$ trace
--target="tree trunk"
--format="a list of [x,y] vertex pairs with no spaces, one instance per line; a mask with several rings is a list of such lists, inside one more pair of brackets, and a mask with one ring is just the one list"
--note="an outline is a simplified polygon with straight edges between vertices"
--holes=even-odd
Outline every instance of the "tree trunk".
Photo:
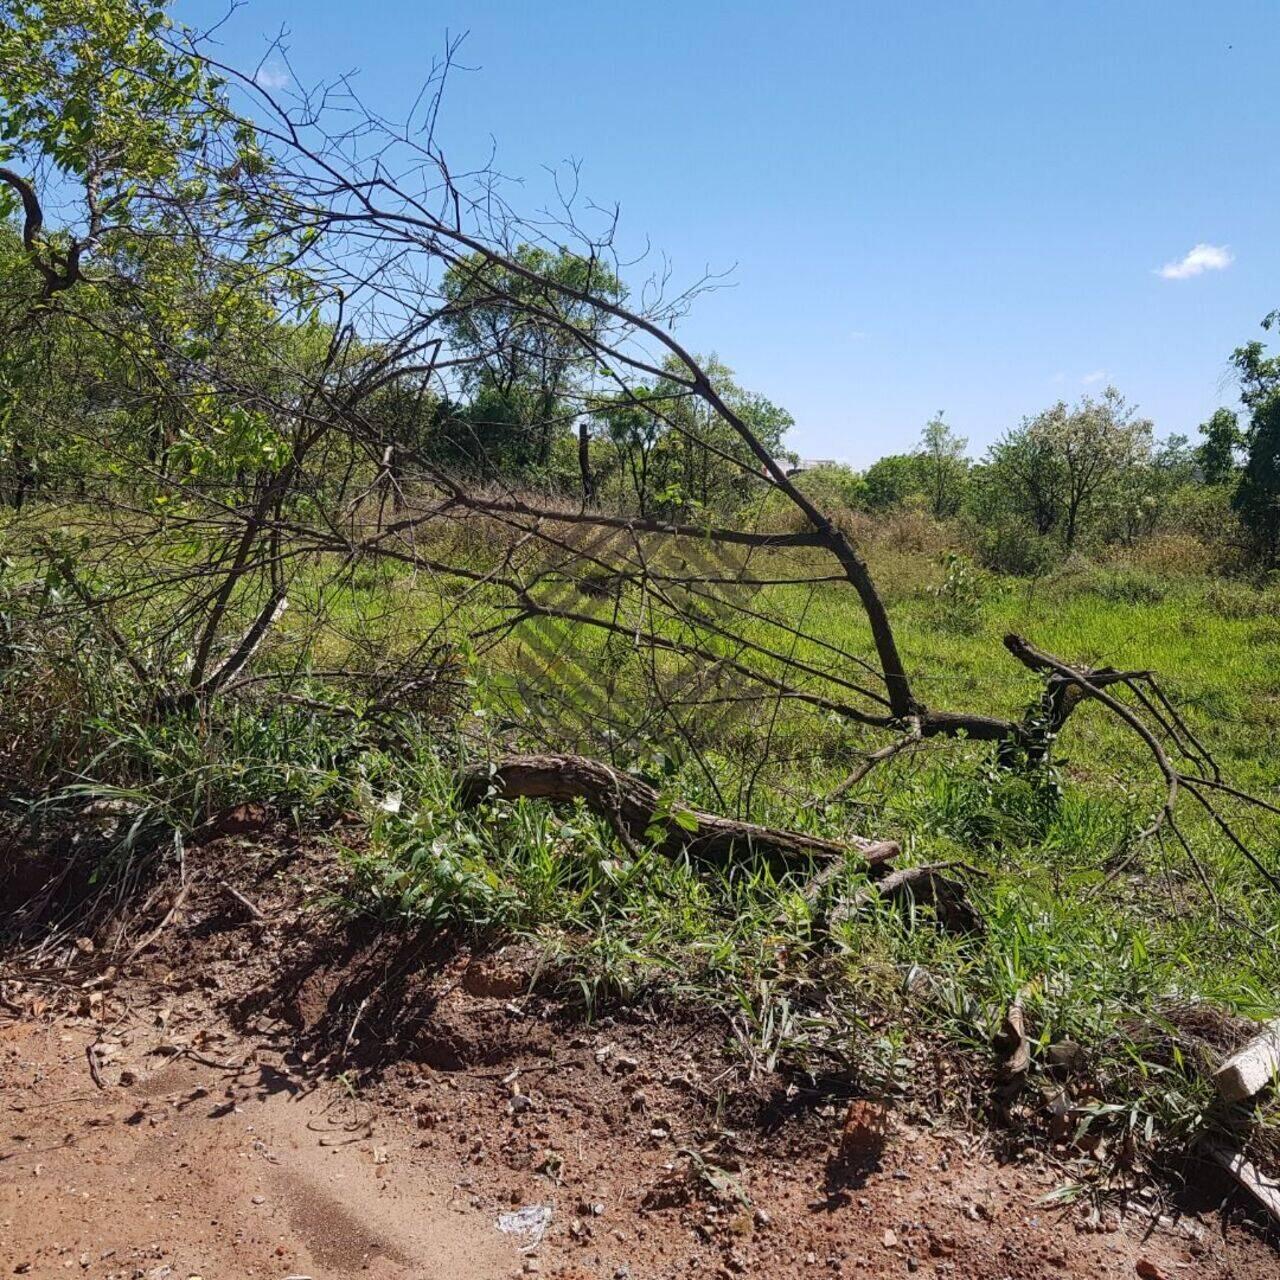
[[589,434],[587,421],[581,421],[578,427],[578,459],[581,481],[583,507],[590,505],[594,496],[590,462]]

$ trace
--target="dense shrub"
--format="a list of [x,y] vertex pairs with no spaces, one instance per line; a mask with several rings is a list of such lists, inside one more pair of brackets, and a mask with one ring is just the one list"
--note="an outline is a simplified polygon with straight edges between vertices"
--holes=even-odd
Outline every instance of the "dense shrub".
[[1039,536],[1027,525],[1011,522],[999,522],[985,527],[970,525],[976,557],[983,566],[994,571],[1018,576],[1037,577],[1049,571],[1061,558],[1061,549],[1055,540]]
[[1222,617],[1238,620],[1280,617],[1280,582],[1265,583],[1260,585],[1238,580],[1221,580],[1211,583],[1206,593],[1206,601],[1210,609]]

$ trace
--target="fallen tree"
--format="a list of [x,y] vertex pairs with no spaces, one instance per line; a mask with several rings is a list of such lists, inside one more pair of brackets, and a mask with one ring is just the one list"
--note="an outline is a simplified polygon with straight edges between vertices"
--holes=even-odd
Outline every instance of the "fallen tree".
[[[1076,666],[1011,637],[1008,650],[1043,679],[1043,693],[1021,718],[925,700],[930,674],[908,662],[862,546],[790,473],[750,403],[678,338],[675,326],[707,280],[673,293],[663,272],[628,294],[615,217],[557,187],[558,207],[522,218],[495,170],[449,165],[435,130],[453,48],[432,72],[415,116],[398,126],[364,109],[347,81],[284,97],[250,73],[221,64],[196,32],[143,22],[146,6],[119,6],[111,25],[70,43],[53,16],[25,12],[23,38],[49,65],[43,95],[0,112],[11,152],[0,180],[21,198],[31,299],[19,323],[110,348],[119,382],[94,394],[120,412],[75,418],[55,403],[47,433],[96,463],[80,472],[81,546],[33,544],[32,555],[61,590],[39,607],[86,618],[160,713],[198,714],[214,700],[256,692],[307,698],[320,678],[379,715],[419,703],[424,691],[466,685],[437,675],[516,661],[540,670],[508,703],[506,738],[484,747],[568,746],[546,708],[558,699],[600,754],[637,725],[617,721],[618,706],[650,737],[679,744],[715,786],[716,716],[727,706],[748,714],[762,768],[778,718],[795,708],[889,736],[828,799],[842,799],[878,765],[940,739],[992,743],[1005,766],[1042,765],[1076,705],[1093,701],[1144,743],[1164,788],[1162,805],[1137,842],[1173,839],[1212,893],[1209,877],[1175,816],[1184,795],[1206,812],[1211,829],[1273,888],[1280,879],[1224,804],[1280,816],[1280,808],[1233,789],[1149,673]],[[112,124],[128,133],[134,116],[149,115],[145,154],[126,146],[58,157],[63,228],[50,228],[38,180],[68,104],[87,75],[115,85],[98,52],[125,33],[113,56],[147,92],[146,112],[115,111]],[[703,475],[714,470],[733,499],[717,505],[677,491],[661,510],[607,498],[591,467],[590,430],[617,430],[623,413],[632,439],[663,442]],[[389,653],[374,630],[354,637],[330,668],[312,660],[349,621],[331,600],[368,568],[412,573],[414,589],[437,591],[436,610],[403,610],[404,632],[428,616],[414,642]],[[584,762],[555,770],[509,765],[500,787],[595,803],[633,843],[653,824],[659,803],[609,765]],[[524,376],[529,394],[499,424],[544,460],[557,433],[573,440],[582,492],[514,486],[480,430],[495,423],[459,409],[467,395],[507,393]],[[814,839],[702,813],[689,833],[669,814],[663,843],[723,855],[744,844],[786,857],[834,854]],[[836,638],[807,621],[816,592],[844,586],[851,609]],[[616,697],[615,671],[624,664],[645,693],[638,707]],[[193,266],[180,289],[162,250]],[[585,636],[599,641],[589,661],[574,657]],[[289,651],[272,655],[281,626],[290,628]],[[445,455],[465,435],[467,466]]]

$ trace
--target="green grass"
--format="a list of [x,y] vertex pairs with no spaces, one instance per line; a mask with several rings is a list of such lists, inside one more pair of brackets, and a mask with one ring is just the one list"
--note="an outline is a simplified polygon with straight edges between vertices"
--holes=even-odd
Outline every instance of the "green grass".
[[[850,831],[904,839],[907,861],[963,860],[986,874],[969,878],[969,891],[988,927],[980,937],[957,938],[936,928],[926,907],[906,918],[895,909],[870,910],[841,931],[834,951],[815,936],[797,886],[750,862],[728,874],[671,863],[655,855],[632,860],[586,815],[558,818],[536,805],[505,806],[489,817],[451,815],[437,780],[431,805],[376,827],[357,858],[356,900],[393,915],[418,915],[526,934],[547,951],[554,972],[591,1007],[646,998],[713,1004],[733,1022],[740,1051],[814,1073],[840,1066],[884,1087],[907,1088],[938,1045],[989,1071],[990,1043],[1011,1001],[1023,993],[1038,1065],[1050,1043],[1069,1038],[1085,1046],[1095,1125],[1134,1132],[1147,1149],[1173,1149],[1215,1118],[1203,1066],[1214,1050],[1184,1028],[1200,1002],[1254,1019],[1276,1014],[1280,952],[1280,903],[1199,813],[1183,812],[1183,823],[1210,874],[1217,900],[1211,901],[1175,848],[1139,849],[1127,872],[1108,885],[1104,876],[1160,798],[1144,746],[1102,708],[1084,707],[1059,742],[1056,778],[1028,778],[995,769],[987,747],[942,743],[873,773],[846,804],[816,809],[803,803],[828,791],[875,736],[809,713],[788,714],[772,726],[767,784],[754,791],[752,817],[836,835]],[[1037,693],[1039,684],[1006,655],[999,638],[1011,629],[1067,659],[1155,669],[1233,781],[1275,799],[1280,765],[1269,750],[1280,727],[1280,595],[1241,584],[1164,576],[1122,566],[1065,573],[1036,584],[985,577],[957,621],[934,563],[897,557],[884,574],[899,640],[927,700],[1016,717]],[[835,587],[771,602],[824,636],[850,645],[863,626],[846,593]],[[742,773],[759,763],[760,738],[743,729],[740,753],[704,743],[722,794],[741,795]],[[708,781],[686,756],[664,782],[685,800],[714,805]],[[1263,828],[1259,846],[1276,866],[1276,830]]]
[[[1015,997],[1025,1003],[1038,1082],[1048,1046],[1069,1039],[1085,1047],[1073,1087],[1083,1118],[1115,1135],[1131,1133],[1144,1153],[1169,1153],[1218,1120],[1206,1081],[1202,1005],[1254,1019],[1280,1013],[1280,901],[1201,814],[1184,806],[1183,824],[1213,886],[1211,897],[1176,846],[1132,847],[1160,794],[1149,759],[1135,735],[1097,705],[1079,709],[1056,747],[1054,773],[999,770],[983,745],[940,741],[881,766],[840,804],[817,804],[881,736],[804,707],[764,708],[698,740],[652,733],[630,746],[624,758],[680,800],[837,837],[851,833],[900,838],[906,862],[957,862],[985,930],[965,937],[945,932],[923,905],[909,912],[873,902],[829,940],[815,929],[800,883],[748,857],[723,870],[624,849],[593,815],[522,802],[462,812],[452,783],[459,759],[521,739],[508,727],[517,634],[478,652],[465,635],[500,616],[497,592],[417,577],[405,567],[315,565],[291,592],[291,608],[264,659],[281,667],[327,668],[357,658],[387,662],[434,635],[458,663],[466,704],[454,729],[426,716],[397,732],[309,707],[243,697],[199,721],[145,718],[126,674],[70,636],[61,638],[79,657],[61,671],[58,785],[39,798],[50,819],[96,795],[125,797],[150,831],[183,830],[232,803],[266,799],[305,825],[320,813],[356,809],[366,821],[339,851],[349,874],[334,896],[345,908],[396,922],[531,939],[546,957],[545,978],[589,1014],[639,1001],[719,1010],[731,1051],[792,1072],[842,1073],[879,1089],[924,1095],[941,1057],[983,1082],[992,1072],[991,1040]],[[1280,590],[1124,565],[1071,567],[1038,582],[1002,578],[884,547],[872,555],[918,693],[932,705],[1019,717],[1040,685],[1002,649],[1001,635],[1014,630],[1066,660],[1154,669],[1233,783],[1276,800],[1280,784]],[[868,651],[867,628],[847,588],[765,588],[755,603],[848,650]],[[580,637],[621,693],[643,703],[643,655]],[[1274,822],[1255,831],[1259,854],[1280,871],[1280,835]],[[356,705],[351,690],[316,679],[305,688],[318,699]],[[1275,1107],[1258,1113],[1259,1143],[1274,1142]],[[762,622],[752,633],[778,648],[777,632]],[[823,652],[810,641],[793,652],[816,662]],[[396,814],[378,803],[393,792],[403,799]],[[844,892],[863,884],[851,865]]]

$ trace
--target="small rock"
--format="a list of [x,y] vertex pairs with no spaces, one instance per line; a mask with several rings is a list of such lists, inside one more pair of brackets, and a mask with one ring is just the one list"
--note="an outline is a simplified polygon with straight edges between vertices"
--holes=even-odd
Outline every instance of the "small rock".
[[553,1216],[552,1207],[544,1205],[530,1205],[517,1210],[499,1215],[497,1222],[498,1229],[505,1234],[512,1234],[522,1237],[527,1248],[535,1248],[540,1244]]
[[1046,1052],[1046,1060],[1049,1068],[1061,1072],[1068,1072],[1076,1066],[1082,1055],[1082,1047],[1076,1042],[1069,1039],[1064,1039],[1050,1045]]
[[949,1233],[934,1234],[930,1233],[930,1253],[935,1257],[946,1257],[954,1253],[956,1245],[955,1237]]

